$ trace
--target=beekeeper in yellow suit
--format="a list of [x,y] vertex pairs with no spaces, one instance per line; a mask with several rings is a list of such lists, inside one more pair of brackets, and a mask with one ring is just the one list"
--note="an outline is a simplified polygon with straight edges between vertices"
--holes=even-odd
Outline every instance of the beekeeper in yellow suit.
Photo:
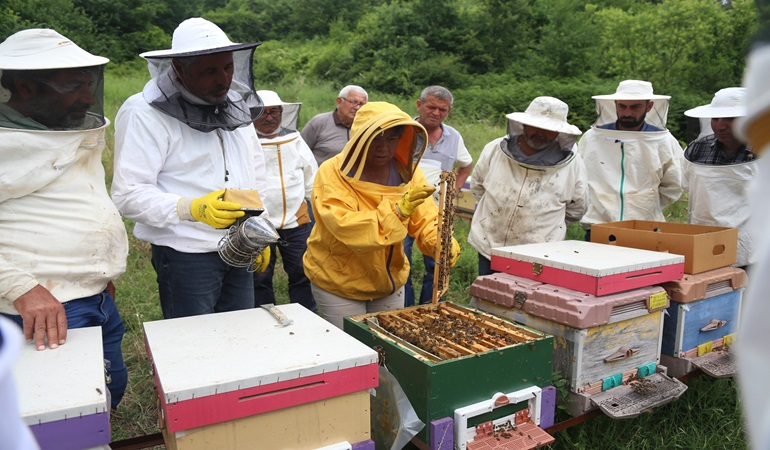
[[[437,240],[437,207],[433,201],[427,201],[435,190],[427,181],[417,165],[426,147],[427,135],[423,126],[395,106],[385,102],[368,102],[357,113],[351,128],[351,137],[341,153],[326,161],[320,166],[315,179],[312,200],[316,223],[308,241],[308,247],[304,257],[304,265],[321,316],[341,329],[344,317],[369,312],[377,312],[404,307],[404,287],[409,273],[409,262],[405,256],[402,243],[407,234],[414,237],[418,247],[423,253],[432,254]],[[452,239],[451,265],[455,265],[460,253],[459,243]]]

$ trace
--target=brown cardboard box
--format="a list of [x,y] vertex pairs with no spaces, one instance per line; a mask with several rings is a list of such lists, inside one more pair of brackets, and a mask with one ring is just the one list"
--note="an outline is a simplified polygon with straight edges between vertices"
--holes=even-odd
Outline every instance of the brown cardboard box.
[[664,222],[629,220],[625,221],[595,224],[591,228],[591,241],[601,243],[677,254],[685,256],[684,273],[695,274],[731,265],[736,262],[738,230],[734,228]]

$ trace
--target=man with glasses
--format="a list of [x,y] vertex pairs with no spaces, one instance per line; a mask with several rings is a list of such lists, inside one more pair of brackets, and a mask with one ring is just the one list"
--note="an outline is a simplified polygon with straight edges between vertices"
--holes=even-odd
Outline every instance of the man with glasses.
[[319,114],[310,119],[301,132],[302,137],[312,151],[319,166],[326,160],[341,152],[350,137],[350,128],[357,111],[368,101],[368,94],[362,87],[354,85],[348,85],[341,90],[336,100],[336,110]]
[[[125,227],[106,190],[104,169],[101,160],[108,122],[103,113],[103,70],[109,59],[90,54],[56,31],[48,29],[27,29],[10,36],[0,46],[0,161],[0,253],[0,312],[23,328],[24,336],[39,350],[54,349],[66,343],[68,329],[98,326],[102,331],[102,343],[112,408],[116,408],[124,394],[128,379],[121,349],[124,325],[114,300],[113,280],[125,272],[128,243]],[[0,448],[25,448],[16,444],[8,444],[0,435]]]
[[276,250],[280,251],[283,267],[288,277],[288,294],[291,302],[300,304],[312,311],[317,310],[309,281],[304,272],[303,259],[312,225],[306,200],[310,199],[316,172],[318,167],[311,151],[296,129],[301,103],[283,102],[275,91],[261,90],[257,92],[264,105],[263,113],[253,121],[264,154],[267,174],[267,186],[265,191],[260,193],[262,200],[270,214],[268,218],[275,227],[282,241],[282,245],[271,244],[271,257],[266,272],[254,274],[255,307],[276,302],[273,286],[273,277],[277,256]]

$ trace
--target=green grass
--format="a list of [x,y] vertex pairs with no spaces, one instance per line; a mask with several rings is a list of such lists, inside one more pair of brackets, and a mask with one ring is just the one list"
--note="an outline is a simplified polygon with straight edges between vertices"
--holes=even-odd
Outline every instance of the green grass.
[[[746,449],[735,384],[732,380],[716,380],[700,376],[689,382],[689,389],[680,399],[649,414],[627,420],[612,420],[603,416],[557,433],[553,449],[657,449],[661,448],[684,449]],[[112,438],[116,441],[159,432],[157,399],[151,371],[144,346],[142,322],[161,319],[155,274],[150,262],[149,245],[131,237],[127,271],[116,283],[117,291],[116,299],[127,328],[123,346],[125,359],[129,369],[129,385],[121,407],[112,417]],[[303,101],[301,120],[303,124],[313,115],[331,109],[340,86],[310,83],[300,79],[290,85],[273,87],[285,101]],[[470,285],[477,276],[477,254],[467,243],[469,221],[458,218],[455,222],[455,236],[463,248],[460,259],[452,273],[448,300],[467,305]],[[475,160],[484,145],[491,140],[504,134],[503,120],[492,120],[488,122],[464,122],[459,111],[453,111],[449,122],[459,130]],[[105,113],[114,123],[115,114],[125,98],[141,89],[147,79],[145,75],[107,75]],[[288,299],[286,276],[279,263],[276,268],[276,296],[278,303],[286,303]],[[410,114],[414,114],[414,99],[402,99],[370,93],[370,100],[386,100],[398,105]],[[686,222],[686,198],[666,209],[668,220]],[[113,126],[108,130],[108,148],[103,156],[109,184],[112,171]],[[582,239],[582,230],[575,223],[568,228],[568,239]],[[416,251],[413,260],[416,274],[423,273],[422,259]],[[415,292],[419,293],[421,276],[414,275]],[[131,233],[132,223],[126,222],[127,230]]]

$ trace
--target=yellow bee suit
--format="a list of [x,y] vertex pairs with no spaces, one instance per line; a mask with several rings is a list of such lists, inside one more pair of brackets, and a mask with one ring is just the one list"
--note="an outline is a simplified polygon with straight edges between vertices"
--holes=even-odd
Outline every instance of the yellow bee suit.
[[[357,112],[351,128],[351,137],[341,153],[321,164],[317,173],[313,189],[312,204],[316,222],[308,240],[308,247],[303,259],[306,276],[319,287],[341,297],[358,300],[377,299],[391,294],[404,285],[409,274],[409,263],[403,249],[403,241],[407,234],[414,236],[418,247],[422,252],[432,254],[437,240],[437,222],[438,210],[433,201],[423,202],[409,218],[402,218],[395,210],[394,204],[413,187],[428,184],[417,164],[426,148],[427,133],[421,125],[395,106],[384,102],[369,102]],[[361,175],[372,140],[383,131],[396,126],[404,126],[394,158],[403,183],[397,186],[389,186],[360,180]]]

